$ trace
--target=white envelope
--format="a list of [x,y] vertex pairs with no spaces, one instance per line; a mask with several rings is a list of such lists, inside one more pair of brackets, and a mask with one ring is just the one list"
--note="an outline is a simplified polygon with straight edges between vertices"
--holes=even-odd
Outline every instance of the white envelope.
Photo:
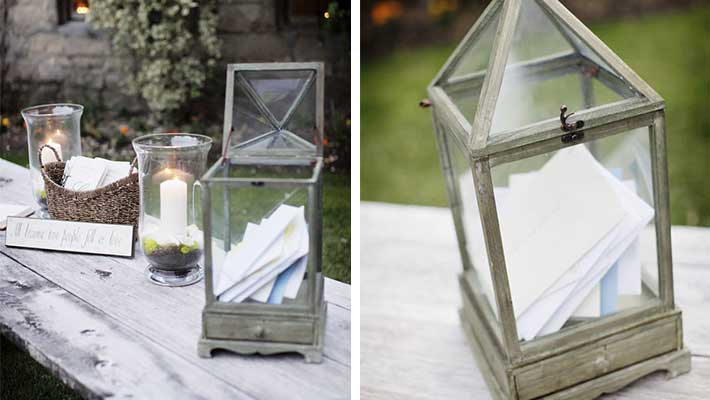
[[239,245],[235,247],[226,255],[223,267],[220,276],[219,284],[215,288],[215,294],[220,295],[243,279],[248,275],[253,272],[255,266],[259,267],[260,258],[274,243],[283,233],[289,224],[291,224],[299,215],[303,215],[303,207],[295,207],[283,205],[274,211],[268,219],[264,220],[260,228],[249,241],[243,240]]
[[301,258],[295,269],[289,278],[287,285],[284,291],[284,297],[291,299],[295,299],[297,295],[304,278],[308,263],[308,256]]
[[[539,221],[546,223],[546,218],[540,219],[540,208],[530,202],[544,206],[555,202],[555,195],[563,199],[561,206],[579,204],[569,200],[567,193],[555,192],[553,185],[568,191],[577,183],[581,184],[580,191],[586,194],[584,200],[592,205],[585,210],[581,207],[574,213],[566,212],[575,221],[585,220],[574,214],[585,213],[595,219],[604,219],[605,224],[596,224],[596,233],[593,237],[588,230],[577,230],[577,235],[559,221],[562,213],[557,212],[547,213],[548,218],[557,219],[557,224],[548,224],[548,233],[552,226],[558,227],[557,233],[578,237],[581,232],[585,246],[578,246],[577,260],[568,264],[558,262],[554,275],[550,269],[547,257],[539,258],[540,252],[530,252],[526,254],[537,254],[539,262],[527,261],[528,266],[545,265],[545,269],[535,268],[522,269],[523,274],[511,272],[511,262],[507,263],[516,316],[521,337],[530,339],[537,335],[544,325],[545,332],[559,330],[559,319],[564,324],[574,311],[596,289],[600,280],[647,222],[630,220],[626,217],[628,210],[617,198],[631,196],[641,202],[652,215],[652,210],[632,192],[617,189],[624,186],[600,164],[593,157],[584,146],[576,146],[557,153],[540,171],[527,174],[514,174],[510,176],[510,192],[515,192],[509,201],[502,198],[506,191],[502,188],[495,188],[498,209],[501,220],[517,223],[533,220],[524,211],[536,211]],[[480,234],[468,235],[469,250],[492,305],[494,300],[485,250],[481,251],[483,239]],[[464,206],[464,223],[472,225],[479,224],[477,210],[466,206],[475,204],[475,198],[470,181],[470,170],[460,177],[462,202]],[[516,286],[530,286],[528,293],[516,292]],[[545,239],[550,254],[557,255],[556,249],[550,248],[551,241]],[[518,212],[510,216],[508,207],[518,207]],[[502,238],[506,242],[506,233],[503,226]],[[506,252],[507,262],[511,252],[509,247]],[[574,259],[568,251],[566,260]],[[527,226],[540,226],[529,222]]]
[[[641,266],[638,241],[634,241],[617,261],[619,276],[618,274],[619,295],[637,295],[641,293]],[[583,318],[601,317],[601,287],[597,284],[575,312],[571,316]],[[511,191],[520,190],[521,186],[529,184],[532,179],[537,174],[537,170],[532,172],[513,174],[509,175],[509,186]],[[636,192],[635,180],[625,180],[622,182],[634,192]]]
[[91,158],[80,156],[74,156],[66,163],[64,175],[66,179],[64,183],[64,187],[70,190],[79,191],[88,191],[97,189],[100,185],[106,173],[106,167],[103,161]]
[[[304,218],[297,218],[294,222],[293,229],[283,234],[286,236],[292,236],[286,238],[282,257],[280,257],[239,281],[234,285],[229,288],[219,297],[220,301],[228,301],[241,302],[254,294],[262,287],[271,281],[280,273],[292,265],[295,261],[308,253],[309,245],[306,223]],[[299,208],[303,213],[303,207]]]
[[265,303],[267,302],[272,291],[275,283],[277,278],[275,278],[268,282],[250,296],[250,299],[256,301],[260,302]]
[[[279,238],[274,243],[255,263],[255,268],[258,269],[272,262],[282,255],[281,254],[284,248],[284,242],[283,238]],[[272,281],[264,286],[252,295],[251,299],[262,302],[267,301],[275,281]],[[256,230],[260,229],[259,225],[249,223],[245,231],[244,240],[250,240],[250,236],[252,236]]]
[[606,175],[608,180],[616,192],[628,215],[626,225],[630,227],[620,233],[614,245],[599,261],[587,277],[580,282],[575,289],[576,296],[571,297],[564,301],[540,332],[540,334],[546,334],[558,331],[564,324],[572,313],[612,266],[638,237],[639,233],[644,229],[653,218],[654,210],[639,197],[626,185],[621,183],[602,166],[598,163],[598,168],[601,173]]
[[[252,266],[251,270],[257,271],[274,262],[283,256],[286,244],[284,237],[284,235],[282,235],[267,249]],[[254,300],[266,302],[273,287],[273,282],[265,285],[258,291],[254,295]],[[251,238],[245,235],[244,240],[253,240],[254,235],[259,229],[263,229],[259,225],[249,224],[252,228],[252,233]]]
[[603,237],[607,236],[622,219],[625,213],[608,181],[596,168],[597,162],[584,146],[575,146],[557,152],[524,187],[525,191],[509,197],[506,201],[504,209],[499,211],[502,238],[515,314],[519,316],[549,288]]
[[552,317],[539,332],[538,335],[543,335],[556,332],[561,328],[584,298],[601,280],[605,274],[618,258],[624,250],[635,238],[635,236],[630,236],[620,243],[599,262],[602,268],[594,272],[573,291],[577,293],[577,296],[572,296],[562,303],[562,305],[554,312]]
[[103,162],[106,169],[105,175],[99,185],[99,187],[102,187],[121,179],[129,176],[130,168],[130,163],[123,161],[114,161],[101,158],[97,157],[96,160]]
[[593,288],[591,292],[582,302],[572,315],[572,317],[581,318],[593,318],[601,316],[601,286],[598,284]]

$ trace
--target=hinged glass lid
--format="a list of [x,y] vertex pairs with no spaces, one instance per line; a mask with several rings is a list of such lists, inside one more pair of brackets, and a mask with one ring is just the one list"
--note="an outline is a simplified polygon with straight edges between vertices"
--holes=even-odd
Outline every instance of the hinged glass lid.
[[577,120],[583,116],[598,118],[616,113],[620,110],[644,105],[661,100],[659,96],[560,3],[554,0],[494,0],[472,28],[434,80],[433,85],[445,99],[444,106],[457,116],[465,131],[472,137],[469,141],[473,147],[478,149],[506,140],[507,135],[526,126],[559,119],[561,106],[566,105],[570,112],[577,112]]
[[228,67],[227,90],[225,107],[224,142],[223,146],[228,147],[225,152],[227,156],[311,157],[322,155],[323,88],[322,63],[271,63],[269,64],[232,64]]

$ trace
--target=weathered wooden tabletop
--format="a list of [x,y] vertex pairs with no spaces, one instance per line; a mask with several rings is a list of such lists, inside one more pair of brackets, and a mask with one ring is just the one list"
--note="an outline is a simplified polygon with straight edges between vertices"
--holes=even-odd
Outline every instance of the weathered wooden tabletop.
[[[87,398],[175,399],[285,399],[350,398],[350,286],[326,278],[325,299],[329,302],[323,364],[305,364],[302,357],[296,355],[264,356],[241,356],[217,351],[211,360],[197,357],[197,344],[201,331],[201,312],[204,305],[204,288],[202,284],[179,288],[166,288],[150,284],[144,276],[146,261],[138,250],[134,259],[53,252],[4,247],[4,230],[0,234],[0,332],[28,351],[30,355]],[[0,180],[0,201],[32,204],[28,170],[0,159],[0,177],[11,181]]]
[[[440,208],[363,203],[361,211],[361,397],[367,399],[490,399],[482,376],[476,367],[473,354],[465,339],[458,317],[460,298],[457,276],[461,268],[451,214],[448,209]],[[604,399],[647,399],[651,400],[710,399],[710,229],[673,226],[672,233],[676,301],[683,312],[685,343],[693,353],[691,373],[667,381],[662,373],[655,373]]]

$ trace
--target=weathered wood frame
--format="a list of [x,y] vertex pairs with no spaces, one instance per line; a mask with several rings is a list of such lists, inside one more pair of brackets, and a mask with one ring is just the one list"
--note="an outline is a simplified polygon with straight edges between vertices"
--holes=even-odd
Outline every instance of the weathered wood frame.
[[[535,398],[574,399],[594,398],[604,393],[616,390],[642,376],[657,370],[666,370],[671,377],[690,370],[690,354],[683,344],[681,312],[674,306],[664,105],[662,98],[589,30],[556,0],[524,0],[537,2],[545,12],[553,15],[606,62],[612,72],[581,54],[562,54],[505,68],[522,0],[494,0],[435,78],[428,89],[433,106],[433,119],[442,169],[445,177],[464,269],[459,279],[463,301],[461,319],[493,394],[500,399],[531,399]],[[491,173],[494,166],[619,134],[641,127],[648,127],[652,163],[659,280],[659,298],[645,305],[577,325],[529,342],[519,342],[506,268]],[[585,121],[584,127],[571,133],[584,133],[571,142],[561,139],[571,132],[562,130],[558,119],[550,119],[490,136],[491,121],[504,73],[521,73],[530,79],[546,79],[590,63],[601,70],[600,81],[616,92],[636,95],[620,101],[579,111],[576,117]],[[449,146],[457,146],[467,157],[472,171],[496,301],[497,319],[482,293],[466,249],[466,239],[461,216],[461,200],[449,150]],[[488,69],[485,73],[448,79],[453,67],[492,13],[501,12]],[[473,123],[469,123],[444,91],[454,85],[463,90],[480,90],[480,98]],[[582,80],[582,89],[587,100],[592,96],[591,87]]]
[[[322,63],[264,63],[258,64],[232,64],[228,66],[223,149],[228,156],[221,157],[201,178],[204,229],[205,235],[205,307],[203,311],[202,332],[198,347],[198,355],[209,358],[213,349],[224,349],[243,354],[271,354],[289,352],[300,352],[307,362],[320,362],[322,356],[326,309],[323,297],[322,252],[322,153],[324,80]],[[287,304],[227,303],[218,301],[213,291],[212,264],[212,192],[219,188],[223,193],[222,202],[226,219],[224,244],[230,246],[232,236],[230,218],[231,191],[246,187],[252,190],[261,188],[304,189],[308,192],[306,206],[310,245],[306,279],[308,290],[305,304]],[[235,73],[242,70],[275,71],[309,70],[314,72],[313,82],[305,86],[283,120],[288,120],[289,116],[311,84],[316,84],[315,114],[317,142],[305,147],[305,152],[292,152],[254,153],[228,150],[241,147],[242,143],[231,143],[231,149],[225,149],[232,122],[233,89]],[[312,174],[306,178],[280,177],[230,177],[230,169],[247,165],[294,165],[311,168]],[[265,109],[266,116],[271,113]],[[275,121],[281,124],[285,121]]]

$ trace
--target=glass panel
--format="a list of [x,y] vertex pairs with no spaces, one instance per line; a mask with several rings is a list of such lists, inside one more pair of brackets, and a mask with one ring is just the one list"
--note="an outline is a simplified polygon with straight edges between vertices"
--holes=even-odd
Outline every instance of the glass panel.
[[[565,104],[571,112],[591,108],[638,95],[616,76],[599,70],[599,65],[608,68],[592,50],[576,37],[575,33],[565,29],[564,36],[559,29],[563,25],[552,19],[541,7],[536,0],[523,1],[495,110],[491,130],[491,135],[552,118],[559,118],[560,107]],[[590,95],[595,91],[588,86],[613,88],[604,90],[603,95],[597,96]],[[580,61],[578,52],[591,59]]]
[[449,78],[457,78],[476,73],[485,73],[489,63],[490,56],[492,52],[493,42],[498,25],[500,13],[500,8],[498,8],[482,27],[478,35],[472,38],[470,43],[459,60],[454,65]]
[[315,132],[316,124],[316,97],[317,87],[314,70],[264,70],[260,71],[237,71],[235,77],[233,116],[232,126],[234,130],[230,144],[231,155],[257,156],[303,155],[308,156],[313,154],[318,136]]
[[313,144],[317,142],[318,138],[316,123],[316,86],[314,82],[310,87],[305,94],[300,102],[295,109],[289,120],[284,124],[284,129],[296,135],[297,136],[289,136],[295,146],[300,147],[313,147]]
[[241,84],[237,81],[234,86],[234,96],[232,118],[232,127],[234,130],[231,142],[232,147],[246,144],[251,144],[253,139],[263,136],[270,132],[274,132],[277,128],[271,124],[268,119],[257,107],[251,98],[249,98]]
[[447,94],[461,114],[472,124],[474,120],[480,97],[480,93],[482,81],[474,85],[473,83],[464,87],[456,87],[452,86],[444,89]]
[[210,185],[211,195],[211,213],[210,230],[212,245],[212,265],[213,283],[219,302],[280,305],[287,304],[309,307],[310,293],[307,279],[310,261],[310,237],[316,233],[309,220],[310,207],[315,206],[309,203],[309,186],[288,186],[278,187],[259,184],[259,179],[309,179],[315,174],[314,167],[307,165],[231,165],[217,172],[216,178],[254,178],[253,184],[242,187],[237,187],[215,182]]
[[314,148],[313,146],[303,142],[294,134],[286,130],[281,130],[277,131],[274,131],[255,140],[239,147],[240,152],[243,154],[277,155],[277,152],[292,150],[306,149],[306,150]]
[[618,74],[605,62],[601,58],[597,53],[587,46],[576,33],[573,32],[561,21],[557,17],[550,14],[563,34],[573,45],[579,54],[581,54],[595,64],[602,67],[608,71],[614,73],[618,78]]
[[[27,130],[28,155],[30,170],[30,178],[33,196],[39,207],[37,214],[42,218],[49,218],[47,203],[47,195],[44,185],[40,164],[45,164],[55,161],[67,161],[73,157],[81,155],[80,119],[83,112],[83,106],[71,104],[52,104],[36,106],[24,109],[21,113],[25,122]],[[43,148],[40,156],[39,152],[43,145],[49,146]]]
[[574,49],[557,28],[547,14],[535,0],[523,0],[521,3],[521,8],[512,42],[512,46],[507,60],[508,64],[515,64],[547,57],[572,53]]
[[[294,164],[234,164],[229,168],[223,171],[221,178],[225,176],[232,178],[246,178],[258,180],[267,178],[290,179],[296,179],[300,180],[312,178],[315,172],[313,167],[310,163],[294,161]],[[316,163],[314,158],[313,163]]]
[[461,57],[454,65],[447,83],[442,86],[444,90],[467,120],[473,121],[479,100],[480,90],[485,76],[493,46],[493,41],[499,20],[500,8],[497,8],[477,36],[473,37],[468,47],[464,49]]
[[465,244],[461,250],[464,263],[474,267],[466,272],[466,277],[479,297],[478,302],[486,309],[488,314],[498,319],[495,296],[489,267],[487,251],[485,245],[482,226],[477,201],[477,193],[475,189],[472,171],[467,158],[461,147],[453,137],[445,136],[447,155],[451,163],[450,178],[453,184],[448,195],[458,197],[460,217],[459,223],[462,225],[463,237],[459,237],[459,241]]
[[247,80],[264,104],[278,121],[282,121],[291,107],[302,91],[304,87],[311,79],[314,75],[314,72],[310,70],[277,70],[273,71],[265,70],[260,71],[243,71],[239,72]]
[[658,296],[658,288],[652,176],[648,127],[645,127],[592,142],[497,166],[492,169],[500,227],[513,304],[520,338],[527,340],[553,333],[575,324],[611,315],[621,310],[644,305]]

